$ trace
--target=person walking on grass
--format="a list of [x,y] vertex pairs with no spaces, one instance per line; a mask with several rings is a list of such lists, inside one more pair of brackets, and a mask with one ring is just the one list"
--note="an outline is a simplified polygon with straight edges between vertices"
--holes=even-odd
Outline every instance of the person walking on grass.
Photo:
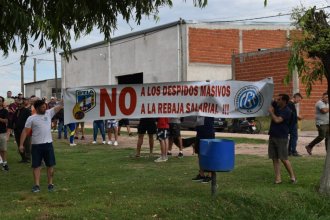
[[25,127],[21,135],[20,140],[20,144],[19,148],[20,152],[24,151],[23,143],[32,130],[32,147],[31,151],[32,159],[32,164],[34,181],[34,185],[32,188],[32,192],[36,193],[40,191],[40,177],[42,160],[44,161],[47,168],[48,190],[50,192],[54,190],[53,179],[54,171],[54,167],[56,164],[51,131],[51,125],[53,116],[61,109],[63,108],[63,103],[52,108],[47,110],[46,103],[42,100],[38,100],[34,102],[34,107],[36,111],[36,114],[29,117],[26,122]]
[[5,99],[1,96],[0,97],[0,156],[2,159],[2,169],[5,171],[9,171],[9,167],[7,163],[7,134],[8,116],[8,110],[4,108],[4,103]]
[[319,143],[324,139],[325,139],[325,144],[326,150],[327,152],[327,148],[329,139],[329,106],[328,93],[326,92],[322,94],[322,99],[317,102],[315,106],[316,116],[316,125],[318,132],[318,136],[310,143],[305,147],[309,155],[312,155],[312,150],[315,145]]
[[292,116],[290,122],[290,130],[289,132],[290,136],[288,148],[289,156],[302,156],[296,151],[298,136],[298,120],[302,120],[302,117],[298,115],[297,108],[296,110],[296,105],[299,104],[302,99],[302,95],[299,93],[295,93],[291,101],[288,102],[288,106],[292,113]]
[[169,123],[168,125],[169,119],[167,118],[158,118],[157,123],[157,139],[159,140],[160,144],[161,156],[154,161],[155,162],[165,162],[168,160],[167,153],[168,145]]
[[288,158],[288,152],[287,148],[289,131],[290,127],[289,126],[290,120],[292,116],[292,113],[288,106],[289,98],[288,94],[280,94],[277,98],[275,102],[272,103],[272,106],[269,107],[268,112],[270,113],[271,121],[269,132],[269,136],[268,153],[269,157],[273,162],[273,166],[275,174],[275,178],[274,183],[278,184],[282,183],[281,174],[280,170],[281,166],[280,161],[282,162],[290,176],[291,183],[296,183],[296,178],[291,164]]

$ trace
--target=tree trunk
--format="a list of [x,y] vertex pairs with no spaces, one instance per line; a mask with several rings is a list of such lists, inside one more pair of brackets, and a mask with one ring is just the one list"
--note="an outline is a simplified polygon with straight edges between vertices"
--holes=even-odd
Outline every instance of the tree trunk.
[[[319,192],[324,195],[330,196],[330,153],[327,153],[324,167],[323,174],[320,181],[320,185]],[[328,144],[327,148],[330,152],[330,144]]]
[[[327,145],[327,148],[328,150],[326,154],[326,158],[323,173],[320,181],[320,185],[319,192],[324,195],[330,196],[330,153],[330,140],[328,144]],[[329,97],[330,91],[330,76],[329,78],[330,70],[330,56],[328,53],[327,55],[321,58],[323,64],[325,69],[325,75],[327,80],[328,86],[328,90],[327,92]],[[329,115],[329,120],[330,118],[330,113]]]

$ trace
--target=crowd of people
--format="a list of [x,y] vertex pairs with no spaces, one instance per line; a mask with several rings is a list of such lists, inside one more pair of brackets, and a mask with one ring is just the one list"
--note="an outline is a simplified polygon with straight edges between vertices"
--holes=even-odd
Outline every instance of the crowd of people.
[[[40,172],[42,163],[47,167],[48,191],[54,190],[53,180],[54,168],[56,163],[53,145],[52,132],[57,132],[57,138],[69,139],[70,146],[76,146],[75,139],[79,139],[79,133],[81,134],[80,139],[85,140],[84,122],[64,124],[64,115],[63,102],[51,96],[49,103],[46,98],[40,98],[33,96],[26,98],[20,93],[14,98],[9,90],[6,98],[0,96],[0,162],[4,171],[9,171],[7,159],[7,143],[10,136],[14,136],[22,163],[32,163],[34,182],[32,192],[40,192]],[[275,177],[275,184],[281,184],[280,162],[282,162],[289,174],[292,183],[296,183],[297,180],[288,156],[300,156],[296,149],[298,137],[298,121],[303,119],[296,110],[296,106],[302,99],[301,94],[296,93],[291,100],[287,94],[280,94],[268,109],[271,119],[269,134],[268,156],[273,162]],[[160,141],[160,156],[153,161],[157,163],[168,161],[168,157],[172,155],[172,147],[174,143],[179,149],[178,157],[183,158],[183,142],[180,131],[181,118],[162,118],[141,118],[137,129],[138,137],[135,158],[141,157],[141,152],[144,136],[147,132],[149,143],[149,153],[153,156],[154,142],[154,135]],[[97,144],[97,136],[100,131],[102,138],[102,144],[119,145],[120,128],[126,125],[129,136],[133,136],[130,130],[128,119],[109,119],[107,120],[94,120],[93,125],[93,139],[92,144]],[[324,93],[321,100],[316,103],[316,124],[318,131],[318,135],[306,148],[308,154],[312,155],[312,150],[315,145],[325,139],[327,145],[329,134],[329,113],[328,94]],[[199,154],[199,139],[215,139],[214,117],[204,117],[198,116],[196,122],[196,138],[188,145],[193,145],[195,154]],[[206,183],[211,182],[211,174],[199,167],[198,175],[191,180]],[[106,143],[106,131],[108,138]]]

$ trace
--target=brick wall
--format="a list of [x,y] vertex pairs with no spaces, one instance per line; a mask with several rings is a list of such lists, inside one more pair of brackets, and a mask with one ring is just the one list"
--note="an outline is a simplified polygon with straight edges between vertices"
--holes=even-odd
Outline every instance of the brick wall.
[[243,46],[243,51],[244,53],[249,52],[258,51],[259,48],[263,48],[267,49],[274,48],[279,48],[286,47],[287,45],[287,37],[286,30],[245,30],[242,32]]
[[[217,29],[195,28],[189,28],[189,62],[216,64],[231,64],[231,55],[235,53],[239,53],[239,46],[240,42],[238,29]],[[259,48],[278,48],[286,46],[287,42],[286,30],[242,30],[242,40],[243,52],[247,52],[258,51]]]
[[229,29],[223,30],[219,29],[215,29],[189,28],[189,62],[205,63],[216,64],[231,64],[231,54],[239,52],[239,31],[236,29]]
[[[287,64],[290,56],[290,52],[286,47],[281,49],[276,49],[264,51],[234,55],[233,58],[234,68],[234,74],[235,80],[250,81],[257,81],[263,79],[267,77],[273,77],[274,83],[274,94],[275,96],[281,93],[286,93],[292,96],[293,92],[292,82],[288,85],[284,85],[283,81],[284,77],[288,74],[288,69]],[[300,81],[299,86],[299,91],[304,97],[300,105],[300,113],[304,118],[309,119],[314,119],[315,113],[314,107],[317,100],[318,101],[322,95],[327,89],[327,84],[326,80],[323,80],[323,85],[319,82],[315,83],[310,97],[308,99],[305,94],[305,87]]]

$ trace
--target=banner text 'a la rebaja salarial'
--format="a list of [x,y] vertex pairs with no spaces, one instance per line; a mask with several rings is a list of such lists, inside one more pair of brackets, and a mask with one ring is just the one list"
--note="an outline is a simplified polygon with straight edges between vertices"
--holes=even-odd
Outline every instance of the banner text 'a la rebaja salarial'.
[[109,119],[132,118],[169,117],[181,117],[194,115],[224,118],[231,118],[254,117],[267,115],[267,110],[271,103],[273,92],[273,82],[271,78],[256,82],[232,81],[190,82],[174,82],[150,84],[123,85],[100,86],[80,88],[72,88],[64,90],[64,103],[65,123]]

